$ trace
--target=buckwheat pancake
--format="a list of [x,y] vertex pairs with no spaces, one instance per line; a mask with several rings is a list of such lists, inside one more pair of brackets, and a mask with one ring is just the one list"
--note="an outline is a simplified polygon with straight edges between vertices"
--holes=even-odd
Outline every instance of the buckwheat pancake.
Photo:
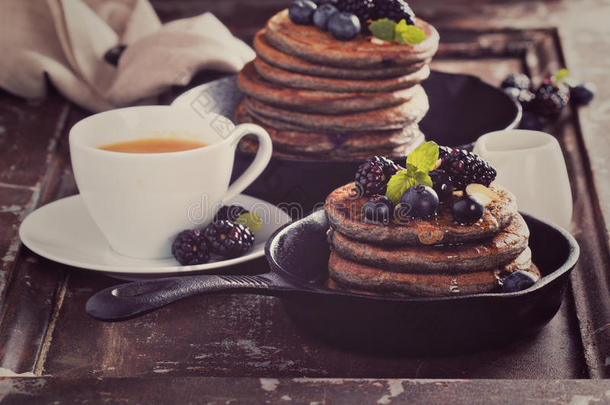
[[329,241],[336,252],[343,258],[367,265],[397,272],[430,273],[462,273],[473,272],[498,268],[514,260],[528,248],[529,229],[521,216],[517,214],[507,227],[503,229],[492,238],[477,242],[459,245],[439,246],[383,246],[352,240],[338,232],[331,229],[329,233]]
[[492,270],[455,274],[427,274],[399,273],[357,263],[341,257],[338,253],[331,251],[329,262],[329,277],[341,287],[380,293],[398,293],[417,296],[436,296],[459,295],[492,292],[498,288],[500,273],[505,272],[510,273],[519,270],[527,271],[540,278],[540,273],[536,266],[530,260],[518,258],[507,265]]
[[291,153],[327,153],[335,149],[342,149],[349,151],[386,150],[395,148],[405,144],[421,143],[424,138],[417,124],[398,130],[340,133],[325,133],[302,130],[283,130],[267,124],[251,116],[242,102],[235,111],[235,120],[239,123],[254,123],[266,129],[273,141],[275,149]]
[[438,49],[439,35],[435,28],[423,20],[416,18],[415,25],[426,33],[426,39],[417,45],[386,43],[380,44],[372,42],[370,38],[362,35],[351,41],[339,41],[335,39],[328,33],[321,30],[314,26],[298,26],[291,22],[286,9],[276,14],[268,20],[265,30],[265,38],[275,48],[289,55],[296,56],[314,63],[345,68],[380,68],[417,63],[431,58]]
[[411,100],[395,106],[362,112],[337,115],[328,115],[298,112],[280,108],[266,104],[256,99],[246,96],[245,103],[250,114],[259,119],[269,118],[277,121],[296,125],[309,130],[321,132],[339,132],[401,129],[418,122],[424,117],[429,108],[428,99],[422,87],[418,86],[416,93]]
[[252,61],[242,69],[237,78],[238,86],[243,93],[251,97],[271,105],[292,110],[314,113],[333,114],[338,114],[370,110],[394,106],[410,100],[416,92],[416,87],[412,87],[395,91],[381,92],[337,92],[316,90],[298,89],[273,83],[262,78],[256,71]]
[[363,69],[354,68],[354,67],[343,68],[313,63],[308,61],[282,52],[276,49],[269,44],[264,35],[264,29],[257,32],[254,38],[253,44],[258,56],[270,65],[289,71],[312,76],[348,79],[377,79],[401,76],[417,71],[430,62],[430,59],[406,65],[381,68]]
[[270,82],[292,88],[339,92],[372,92],[393,91],[413,87],[429,77],[430,73],[430,66],[426,64],[416,71],[405,75],[390,78],[380,79],[355,80],[321,77],[301,74],[275,67],[267,63],[260,58],[256,58],[253,62],[254,67],[256,71],[261,77]]
[[509,224],[518,213],[514,195],[499,185],[492,183],[489,187],[498,194],[500,199],[489,204],[486,208],[481,220],[471,225],[462,225],[454,222],[450,210],[445,209],[433,220],[414,220],[405,224],[391,224],[387,226],[364,223],[362,208],[367,199],[360,196],[354,183],[350,183],[336,189],[330,193],[325,202],[325,209],[332,227],[353,240],[390,245],[427,245],[475,242],[484,239],[493,237]]

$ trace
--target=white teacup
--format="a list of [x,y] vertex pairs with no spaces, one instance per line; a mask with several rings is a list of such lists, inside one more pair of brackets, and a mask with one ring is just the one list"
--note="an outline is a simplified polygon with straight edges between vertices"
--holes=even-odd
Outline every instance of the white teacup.
[[528,213],[568,229],[570,225],[573,204],[571,190],[566,166],[559,143],[552,135],[538,131],[513,129],[488,133],[480,137],[475,144],[474,153],[478,154],[488,161],[498,172],[496,181],[515,194],[520,209]]
[[[140,106],[107,111],[83,119],[71,128],[69,140],[72,165],[77,185],[89,213],[114,250],[121,254],[135,258],[154,259],[171,257],[171,243],[176,234],[184,229],[208,225],[218,207],[240,193],[258,177],[268,164],[272,151],[271,139],[266,131],[258,126],[250,124],[235,125],[228,119],[216,114],[201,115],[188,107],[156,106]],[[206,143],[205,147],[170,153],[126,153],[98,149],[103,146],[120,142],[151,138],[169,138],[173,137]],[[243,175],[229,186],[236,146],[241,138],[251,134],[259,139],[259,148],[255,160]]]

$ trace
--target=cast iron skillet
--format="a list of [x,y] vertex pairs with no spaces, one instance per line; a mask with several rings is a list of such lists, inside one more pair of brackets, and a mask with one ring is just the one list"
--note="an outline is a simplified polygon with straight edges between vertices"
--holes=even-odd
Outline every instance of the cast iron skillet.
[[93,317],[104,320],[116,320],[132,317],[194,294],[230,291],[272,295],[280,297],[288,314],[302,329],[343,348],[385,353],[414,355],[459,353],[496,345],[511,341],[519,337],[536,333],[554,316],[560,306],[569,275],[579,257],[579,248],[574,238],[564,230],[524,214],[531,233],[529,241],[534,260],[544,277],[529,289],[514,293],[492,293],[462,296],[429,298],[389,298],[369,296],[325,288],[329,250],[325,235],[329,225],[324,211],[319,211],[280,229],[267,241],[266,254],[271,271],[257,276],[204,275],[135,282],[108,288],[96,294],[87,301],[86,310]]

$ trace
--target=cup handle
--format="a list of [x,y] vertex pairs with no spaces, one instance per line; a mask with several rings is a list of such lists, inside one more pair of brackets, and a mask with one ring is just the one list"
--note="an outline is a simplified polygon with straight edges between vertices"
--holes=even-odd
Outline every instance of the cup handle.
[[231,184],[224,196],[222,202],[224,205],[248,187],[264,170],[267,166],[272,156],[272,141],[266,130],[259,126],[254,124],[245,123],[236,126],[231,136],[233,137],[232,146],[234,151],[242,138],[247,135],[255,135],[258,139],[259,145],[257,153],[254,160],[242,175]]

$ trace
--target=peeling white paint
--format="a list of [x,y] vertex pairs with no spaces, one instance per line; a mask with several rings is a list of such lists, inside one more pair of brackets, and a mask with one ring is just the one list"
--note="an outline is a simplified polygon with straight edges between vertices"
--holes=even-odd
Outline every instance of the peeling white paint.
[[261,388],[266,391],[271,392],[276,390],[279,383],[280,383],[278,379],[268,378],[260,378]]
[[[309,378],[303,377],[305,378],[293,378],[292,381],[300,383],[310,383],[323,382],[327,384],[343,384],[345,380],[346,379],[338,378]],[[362,380],[357,380],[360,381]]]
[[593,400],[593,402],[597,402],[601,401],[601,399],[593,396],[581,395],[573,395],[569,403],[569,405],[589,405]]
[[34,373],[29,372],[23,373],[16,373],[13,371],[9,369],[5,368],[0,368],[0,377],[35,377]]
[[281,398],[281,400],[286,401],[290,401],[293,399],[288,395],[283,395]]
[[153,369],[154,374],[155,373],[162,374],[168,373],[173,371],[173,369]]
[[388,384],[389,394],[384,395],[376,402],[379,404],[389,404],[391,401],[391,399],[396,397],[403,393],[404,393],[403,380],[391,379],[393,380],[388,380]]

